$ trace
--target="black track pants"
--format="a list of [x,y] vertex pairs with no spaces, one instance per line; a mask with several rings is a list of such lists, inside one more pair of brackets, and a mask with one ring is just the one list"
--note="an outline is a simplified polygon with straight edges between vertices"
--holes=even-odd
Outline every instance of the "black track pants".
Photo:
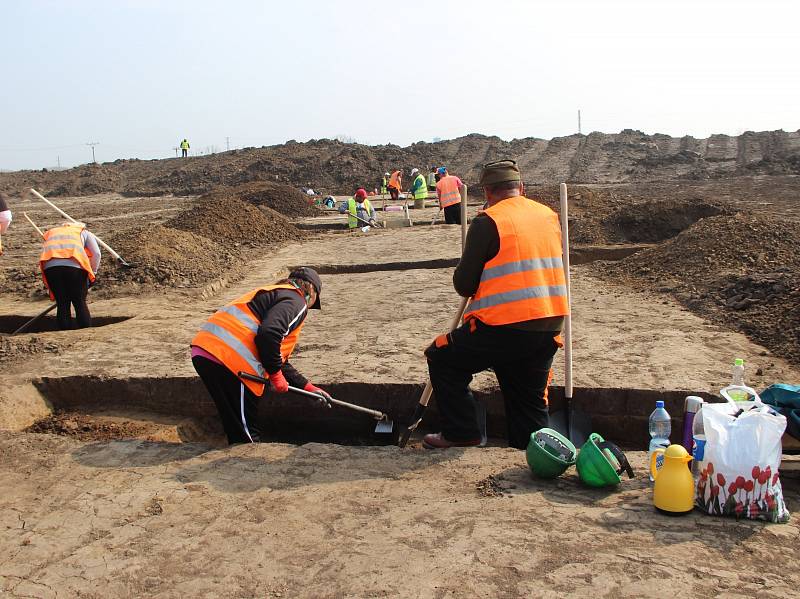
[[59,329],[64,330],[76,328],[71,315],[71,306],[74,306],[77,323],[77,328],[91,327],[92,323],[90,313],[86,301],[88,286],[88,274],[84,269],[67,266],[55,266],[46,269],[45,273],[48,285],[54,296],[57,304],[57,318]]
[[260,442],[261,436],[257,421],[258,398],[229,370],[224,366],[201,356],[196,356],[191,359],[195,369],[205,385],[215,404],[219,413],[229,444]]
[[457,203],[444,208],[444,215],[446,224],[461,224],[461,204]]
[[553,332],[535,332],[485,325],[475,319],[445,336],[440,337],[425,350],[435,398],[442,418],[442,432],[448,441],[468,441],[480,438],[475,399],[469,388],[473,374],[493,367],[504,398],[509,445],[519,449],[527,448],[531,433],[549,425],[546,393],[553,357],[558,347]]

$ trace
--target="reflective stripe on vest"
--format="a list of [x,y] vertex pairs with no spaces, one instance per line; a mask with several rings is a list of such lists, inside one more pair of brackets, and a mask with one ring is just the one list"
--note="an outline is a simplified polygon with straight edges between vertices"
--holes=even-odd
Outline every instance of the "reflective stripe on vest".
[[[259,292],[280,289],[294,290],[302,296],[302,292],[289,283],[262,287],[254,290],[236,299],[213,314],[201,328],[192,341],[190,345],[200,347],[222,362],[234,375],[241,371],[264,377],[269,376],[259,358],[255,340],[260,324],[257,318],[250,310],[247,305]],[[280,350],[282,362],[286,362],[292,353],[303,325],[307,309],[305,305],[290,324],[281,343]],[[266,385],[244,379],[243,383],[257,396],[262,396]],[[299,319],[300,323],[292,329]]]
[[500,242],[500,248],[497,255],[485,264],[477,292],[468,305],[464,319],[477,318],[486,324],[495,326],[544,318],[568,315],[569,310],[566,283],[563,268],[560,228],[557,214],[545,206],[521,196],[515,196],[501,201],[485,211],[497,226]]
[[[415,189],[414,194],[414,199],[425,199],[427,196],[427,191],[425,179],[422,174],[418,174],[412,186],[412,189]],[[415,184],[418,187],[414,188]]]
[[439,197],[441,209],[461,202],[461,198],[458,187],[458,178],[452,175],[448,175],[440,180],[437,184],[437,190]]
[[401,188],[401,171],[396,171],[391,174],[390,179],[388,185],[389,187],[393,187],[399,191]]
[[[78,226],[70,225],[64,225],[47,230],[44,234],[44,240],[39,260],[43,281],[49,290],[46,274],[45,263],[52,259],[70,259],[75,261],[87,274],[90,281],[95,281],[95,275],[91,267],[88,251],[84,247],[84,243],[81,235],[84,229]],[[50,292],[51,299],[55,299],[51,290]]]
[[[360,223],[355,217],[357,214],[357,203],[355,199],[351,197],[348,202],[348,210],[349,214],[348,223],[349,228],[356,228],[364,225],[366,223]],[[372,213],[371,205],[368,199],[365,199],[363,203],[367,216],[368,221]]]

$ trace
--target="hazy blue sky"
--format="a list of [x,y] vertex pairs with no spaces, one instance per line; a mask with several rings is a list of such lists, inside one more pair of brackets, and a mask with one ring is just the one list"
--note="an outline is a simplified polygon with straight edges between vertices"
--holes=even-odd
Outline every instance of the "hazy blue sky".
[[62,0],[0,0],[0,169],[38,168],[57,164],[69,166],[92,160],[88,141],[98,141],[97,159],[170,157],[181,138],[188,137],[193,151],[224,150],[228,136],[232,147],[256,146],[345,135],[364,143],[409,143],[477,132],[506,138],[562,136],[577,132],[577,109],[582,109],[583,131],[617,132],[623,128],[700,137],[715,133],[800,128],[800,3],[795,0],[737,0],[535,1],[346,1]]

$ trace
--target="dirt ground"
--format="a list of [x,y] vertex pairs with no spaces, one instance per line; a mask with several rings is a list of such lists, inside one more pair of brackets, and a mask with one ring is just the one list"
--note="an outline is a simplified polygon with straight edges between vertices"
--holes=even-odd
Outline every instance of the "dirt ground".
[[[460,255],[460,227],[430,224],[436,208],[412,212],[416,226],[351,234],[338,229],[345,219],[335,213],[295,220],[312,227],[304,238],[232,251],[234,266],[170,286],[132,280],[125,286],[109,286],[90,301],[93,316],[132,318],[93,329],[0,337],[0,489],[0,591],[10,597],[175,597],[395,597],[643,596],[663,593],[665,580],[673,592],[699,596],[792,597],[800,580],[790,558],[800,550],[797,516],[784,525],[765,525],[693,515],[678,519],[655,514],[641,452],[630,452],[639,476],[614,491],[590,491],[579,484],[573,471],[553,483],[531,479],[522,453],[499,446],[434,453],[418,448],[267,444],[228,448],[212,441],[192,443],[179,418],[155,417],[138,407],[100,414],[56,413],[37,380],[86,375],[112,381],[141,377],[157,401],[159,377],[194,377],[187,344],[204,319],[223,303],[304,263],[323,270],[323,311],[311,313],[292,363],[318,385],[343,382],[420,383],[427,376],[421,349],[447,327],[458,304],[450,282],[454,260]],[[728,323],[715,321],[679,301],[659,283],[636,285],[610,277],[604,264],[588,263],[573,266],[575,386],[715,392],[727,383],[733,357],[745,357],[749,382],[758,389],[774,382],[800,383],[800,368],[793,357],[760,345]],[[59,200],[59,205],[104,236],[164,223],[197,205],[194,197],[128,198],[106,194]],[[33,270],[39,243],[18,212],[0,258],[0,315],[33,315],[47,307]],[[800,509],[796,458],[787,457],[784,483],[790,512]],[[756,209],[761,199],[734,201],[722,193],[703,199],[731,210]],[[21,206],[39,223],[56,224],[48,209],[29,201]],[[594,189],[598,205],[613,192],[624,207],[630,188]],[[785,186],[783,218],[792,219],[792,186]],[[474,387],[487,390],[496,384],[490,372],[477,376]],[[555,383],[563,381],[562,355],[555,363]],[[108,259],[102,276],[112,278],[118,270]],[[380,216],[398,223],[403,215],[391,211]]]

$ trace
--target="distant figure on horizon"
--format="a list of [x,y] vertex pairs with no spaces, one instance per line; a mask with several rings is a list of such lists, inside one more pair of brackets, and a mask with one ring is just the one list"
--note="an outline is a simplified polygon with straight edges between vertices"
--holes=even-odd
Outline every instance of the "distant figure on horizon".
[[190,145],[188,141],[184,138],[180,144],[180,148],[182,153],[182,157],[184,157],[184,158],[188,156],[188,150],[190,149]]

